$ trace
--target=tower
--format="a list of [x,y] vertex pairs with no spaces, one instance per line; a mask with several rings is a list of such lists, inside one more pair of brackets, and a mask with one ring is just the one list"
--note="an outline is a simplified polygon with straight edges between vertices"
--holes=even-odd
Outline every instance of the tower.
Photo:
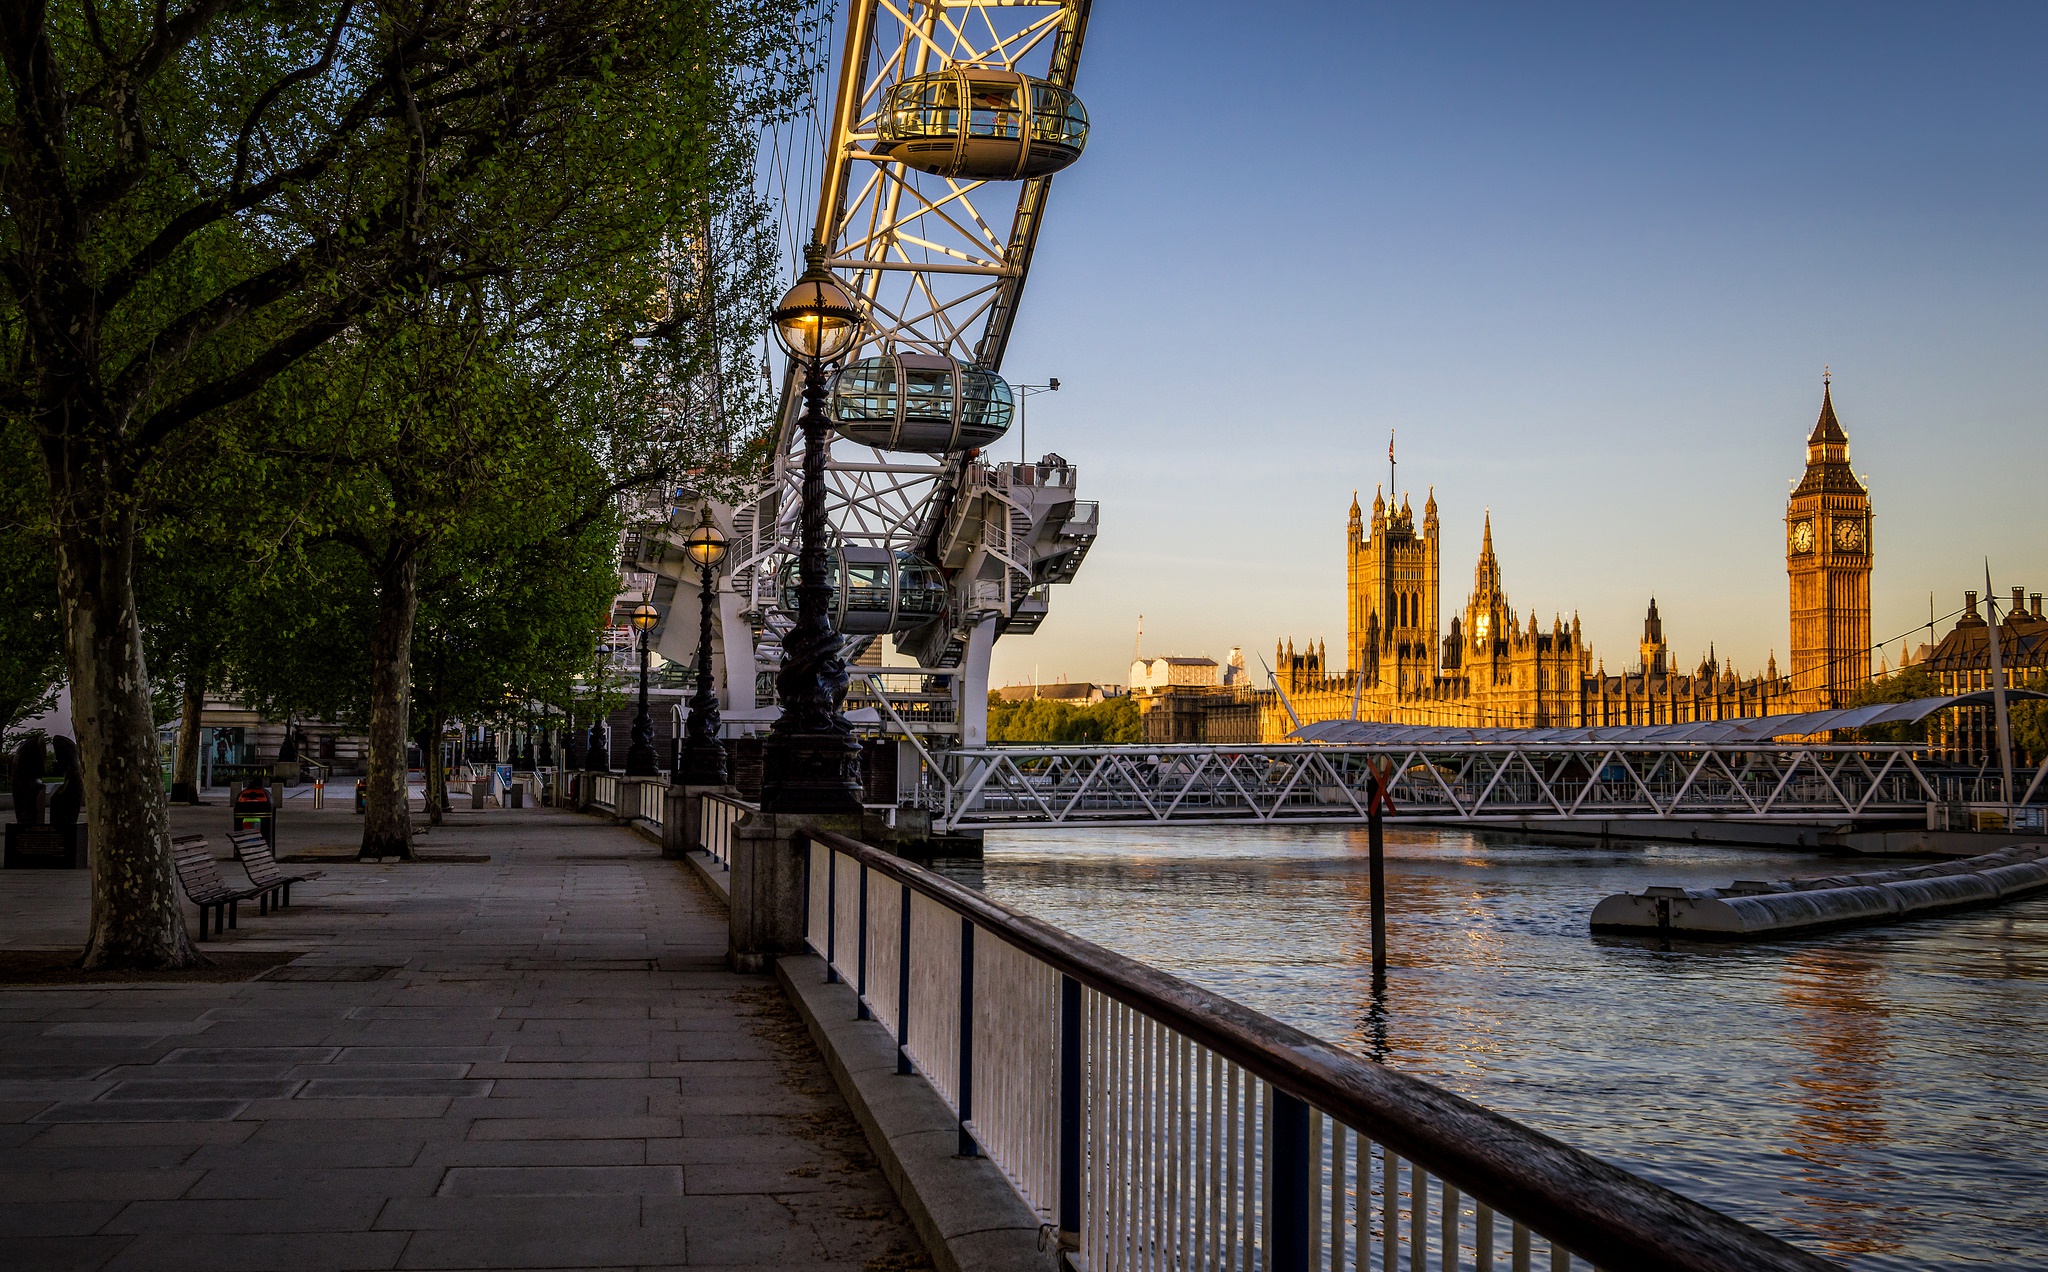
[[1485,518],[1481,550],[1475,567],[1474,586],[1463,615],[1463,632],[1466,648],[1460,663],[1475,691],[1488,689],[1501,682],[1513,642],[1516,619],[1503,590],[1500,566],[1494,549],[1489,509]]
[[1420,531],[1408,500],[1404,496],[1398,508],[1377,493],[1368,524],[1354,496],[1350,512],[1347,553],[1347,656],[1350,669],[1363,676],[1369,688],[1424,688],[1434,679],[1439,665],[1438,514],[1432,491],[1426,503]]
[[1650,600],[1644,626],[1643,636],[1639,646],[1644,674],[1659,678],[1668,672],[1668,651],[1656,602],[1654,595]]
[[1790,496],[1786,515],[1791,634],[1789,664],[1791,705],[1796,712],[1845,706],[1858,688],[1868,681],[1871,636],[1870,583],[1873,556],[1872,517],[1868,493],[1850,468],[1848,440],[1832,406],[1830,377],[1824,376],[1823,404],[1807,443],[1808,462],[1803,476]]

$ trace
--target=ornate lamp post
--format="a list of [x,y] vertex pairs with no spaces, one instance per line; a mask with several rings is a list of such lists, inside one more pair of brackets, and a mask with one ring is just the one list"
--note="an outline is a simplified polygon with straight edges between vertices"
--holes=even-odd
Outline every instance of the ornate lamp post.
[[653,728],[649,712],[648,690],[649,640],[652,629],[661,621],[660,611],[650,603],[642,602],[631,611],[630,624],[639,635],[639,671],[637,712],[632,726],[630,743],[626,759],[626,775],[638,777],[658,776],[659,770],[653,746]]
[[714,523],[707,504],[684,546],[688,558],[700,567],[700,631],[694,669],[695,681],[685,728],[685,738],[677,751],[674,778],[679,784],[721,786],[727,782],[725,755],[718,736],[719,718],[716,695],[712,692],[712,642],[716,570],[726,554],[727,540]]
[[827,370],[858,344],[865,317],[852,295],[825,266],[825,248],[815,241],[806,250],[808,267],[771,315],[779,344],[804,369],[803,410],[798,422],[804,434],[798,598],[795,626],[784,636],[782,661],[776,684],[780,713],[764,745],[762,808],[767,813],[855,813],[859,812],[858,747],[840,710],[848,682],[838,634],[828,616],[834,583],[827,578],[825,480]]

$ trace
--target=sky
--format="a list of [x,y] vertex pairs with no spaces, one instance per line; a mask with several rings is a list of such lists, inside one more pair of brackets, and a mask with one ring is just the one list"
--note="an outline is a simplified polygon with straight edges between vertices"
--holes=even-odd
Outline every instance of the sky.
[[1577,615],[1610,672],[1632,663],[1648,598],[1656,596],[1675,659],[1687,667],[1709,648],[1747,673],[1788,648],[1783,508],[1819,407],[1823,365],[1875,510],[1874,636],[1925,639],[1929,600],[1945,615],[1984,580],[2048,591],[2048,362],[2042,355],[2048,262],[2048,6],[1151,4],[1095,4],[1077,85],[1093,121],[1087,153],[1056,180],[1004,372],[1015,383],[1063,382],[1030,402],[1027,446],[1076,463],[1082,498],[1102,501],[1101,533],[1075,584],[1058,587],[1039,633],[997,642],[991,681],[1126,680],[1141,613],[1144,654],[1269,654],[1276,639],[1344,641],[1344,528],[1353,488],[1369,507],[1395,430],[1401,491],[1440,502],[1444,622],[1464,604],[1489,507],[1508,600],[1525,616]]

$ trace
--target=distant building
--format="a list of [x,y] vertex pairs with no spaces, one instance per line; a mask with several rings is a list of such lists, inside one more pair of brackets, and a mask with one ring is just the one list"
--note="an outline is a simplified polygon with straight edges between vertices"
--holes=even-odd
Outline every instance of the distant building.
[[1222,684],[1226,686],[1245,686],[1251,683],[1241,647],[1233,646],[1222,669]]
[[1212,659],[1167,656],[1136,660],[1132,665],[1131,694],[1141,713],[1145,742],[1154,744],[1249,743],[1258,741],[1258,711],[1246,681],[1241,649],[1233,648],[1229,662],[1222,668]]
[[[1965,592],[1965,611],[1954,629],[1920,662],[1946,695],[1964,694],[1993,687],[1990,660],[1991,625],[1979,611],[1979,593]],[[2000,658],[2008,686],[2025,686],[2048,675],[2048,620],[2042,616],[2042,593],[2027,596],[2023,587],[2012,588],[2010,609],[1998,624]],[[1993,707],[1965,707],[1939,713],[1930,721],[1929,744],[1937,759],[1960,764],[1996,764],[1998,758]],[[2043,759],[2015,746],[2015,763],[2032,768]]]
[[1091,682],[1060,682],[1051,684],[1029,684],[1005,686],[996,691],[1004,701],[1019,701],[1043,699],[1068,702],[1080,705],[1099,703],[1109,698],[1120,696],[1120,686],[1098,684]]
[[1162,656],[1134,661],[1131,670],[1130,687],[1133,694],[1153,692],[1175,687],[1215,687],[1222,683],[1219,667],[1215,660],[1203,657]]

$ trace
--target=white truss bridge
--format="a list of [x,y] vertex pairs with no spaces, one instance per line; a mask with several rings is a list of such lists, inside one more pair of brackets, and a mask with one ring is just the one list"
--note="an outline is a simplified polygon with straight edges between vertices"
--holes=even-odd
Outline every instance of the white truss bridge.
[[1373,745],[1290,744],[1240,747],[1123,745],[955,749],[937,756],[937,777],[921,792],[938,830],[1177,823],[1358,823],[1366,820],[1375,766],[1391,772],[1392,821],[1519,823],[1534,819],[1816,823],[1887,817],[1920,817],[1937,795],[1910,745],[1772,743],[1484,743]]

